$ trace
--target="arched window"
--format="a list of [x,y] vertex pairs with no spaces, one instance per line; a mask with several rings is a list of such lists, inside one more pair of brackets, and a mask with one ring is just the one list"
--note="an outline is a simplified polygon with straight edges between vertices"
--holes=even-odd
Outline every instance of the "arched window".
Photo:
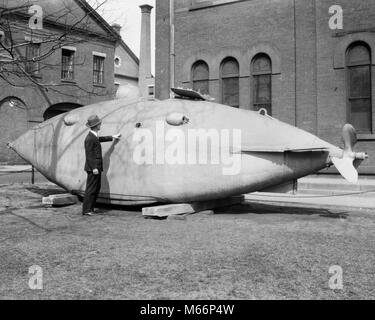
[[271,59],[265,54],[259,54],[254,57],[252,64],[252,71],[253,83],[252,94],[253,110],[258,110],[261,108],[265,108],[268,114],[272,116],[272,81],[271,77],[272,73],[272,68]]
[[195,62],[192,67],[192,74],[193,90],[198,91],[203,94],[208,94],[209,92],[209,68],[206,62],[205,62],[201,60],[196,62]]
[[371,103],[372,105],[371,88],[371,53],[368,45],[362,42],[358,42],[350,46],[347,51],[347,55],[346,59],[348,88],[347,92],[348,98],[348,121],[356,128],[358,132],[365,133],[372,133],[372,110]]
[[46,109],[43,115],[43,117],[45,121],[51,118],[63,113],[68,112],[77,108],[81,107],[83,105],[72,103],[59,103],[54,105],[53,105]]
[[221,65],[221,77],[222,99],[222,103],[228,105],[235,107],[239,107],[239,65],[236,59],[232,58],[226,58]]

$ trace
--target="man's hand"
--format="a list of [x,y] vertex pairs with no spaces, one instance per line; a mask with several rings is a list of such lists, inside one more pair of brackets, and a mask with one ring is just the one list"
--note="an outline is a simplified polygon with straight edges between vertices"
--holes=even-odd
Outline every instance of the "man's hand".
[[93,168],[93,173],[94,175],[98,175],[99,174],[99,170],[95,168],[94,170]]
[[119,140],[121,136],[121,133],[118,133],[118,134],[111,136],[114,138],[112,139]]

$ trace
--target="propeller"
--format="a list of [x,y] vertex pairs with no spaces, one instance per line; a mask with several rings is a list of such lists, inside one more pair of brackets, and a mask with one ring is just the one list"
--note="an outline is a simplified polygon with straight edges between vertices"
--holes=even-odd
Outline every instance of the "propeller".
[[354,127],[350,124],[345,124],[342,131],[342,137],[344,144],[344,148],[342,158],[334,157],[331,158],[332,162],[343,177],[349,182],[355,184],[358,182],[358,173],[356,169],[364,159],[368,158],[368,155],[365,153],[356,153],[352,150],[357,141],[356,131]]

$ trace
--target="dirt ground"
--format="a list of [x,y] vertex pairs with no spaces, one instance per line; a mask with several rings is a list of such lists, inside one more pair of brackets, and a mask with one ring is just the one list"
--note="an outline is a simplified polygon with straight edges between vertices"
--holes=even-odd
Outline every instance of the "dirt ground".
[[[41,197],[63,191],[50,184],[13,184],[0,186],[0,299],[375,299],[375,213],[337,212],[322,210],[285,209],[247,204],[219,210],[214,214],[202,213],[186,216],[184,220],[168,219],[164,220],[146,219],[142,216],[140,208],[127,209],[110,206],[101,207],[102,213],[92,217],[81,217],[81,204],[58,208],[46,207],[41,204]],[[31,265],[37,265],[43,268],[43,290],[31,290],[28,284],[31,276],[28,272]],[[328,268],[337,264],[343,269],[343,289],[330,290],[328,283],[331,275]]]

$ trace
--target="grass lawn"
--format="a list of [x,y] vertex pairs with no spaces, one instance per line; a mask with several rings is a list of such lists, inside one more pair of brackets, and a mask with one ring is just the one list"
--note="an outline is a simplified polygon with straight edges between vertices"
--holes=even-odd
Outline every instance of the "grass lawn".
[[[102,207],[102,213],[92,217],[81,217],[81,204],[62,208],[50,208],[41,206],[41,197],[61,190],[49,184],[30,185],[26,184],[0,185],[0,299],[375,299],[375,214],[350,212],[328,212],[324,210],[281,209],[276,207],[254,206],[249,204],[223,209],[212,214],[200,213],[188,216],[183,220],[169,219],[165,220],[145,219],[138,208],[129,209],[110,206]],[[43,267],[44,290],[31,290],[28,286],[30,276],[27,271],[32,264]],[[328,285],[329,267],[337,264],[343,268],[343,290],[331,290]]]

